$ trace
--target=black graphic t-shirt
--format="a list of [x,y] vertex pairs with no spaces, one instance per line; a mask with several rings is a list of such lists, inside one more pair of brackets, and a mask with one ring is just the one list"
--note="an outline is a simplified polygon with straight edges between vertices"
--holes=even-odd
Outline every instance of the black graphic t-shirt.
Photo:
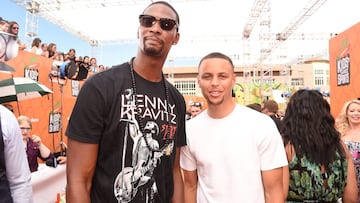
[[120,202],[143,203],[147,202],[162,203],[171,202],[173,191],[173,168],[176,147],[184,146],[186,142],[185,129],[185,115],[186,109],[183,97],[170,83],[166,81],[169,92],[169,101],[167,101],[163,82],[150,82],[135,73],[136,87],[136,96],[133,89],[129,64],[125,63],[94,75],[86,81],[80,91],[66,131],[67,136],[75,140],[82,142],[99,144],[99,153],[91,190],[91,202]]

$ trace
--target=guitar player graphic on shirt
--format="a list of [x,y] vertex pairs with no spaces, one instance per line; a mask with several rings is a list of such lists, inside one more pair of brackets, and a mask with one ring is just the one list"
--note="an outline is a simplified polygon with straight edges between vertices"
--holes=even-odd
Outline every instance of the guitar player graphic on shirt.
[[[150,191],[146,195],[150,196],[147,199],[151,200],[154,195],[157,191],[156,183],[153,177],[153,171],[160,161],[161,156],[165,154],[167,148],[164,148],[164,150],[159,150],[159,142],[153,138],[159,136],[159,128],[157,124],[153,121],[148,121],[144,128],[144,136],[131,136],[134,137],[140,137],[137,141],[137,143],[134,143],[135,148],[133,151],[133,167],[125,167],[118,175],[115,181],[114,188],[114,192],[117,199],[119,203],[126,203],[131,201],[135,196],[139,188],[140,187],[151,181],[153,182]],[[170,143],[169,146],[172,151],[173,148],[173,143]],[[137,133],[141,133],[140,131],[136,131]]]
[[[142,130],[141,129],[135,115],[139,114],[139,110],[136,106],[136,97],[132,89],[126,89],[121,96],[122,98],[122,105],[120,122],[126,123],[124,141],[124,146],[122,150],[121,169],[114,182],[114,194],[119,203],[126,203],[132,201],[135,197],[139,190],[141,190],[141,197],[139,197],[145,201],[142,202],[152,203],[154,200],[154,195],[158,193],[157,186],[153,174],[155,168],[160,162],[161,157],[165,154],[167,155],[172,152],[174,144],[173,140],[160,148],[159,142],[156,140],[161,136],[159,127],[157,123],[151,120],[146,122]],[[125,160],[129,157],[129,153],[131,153],[131,166],[124,164],[129,162]]]

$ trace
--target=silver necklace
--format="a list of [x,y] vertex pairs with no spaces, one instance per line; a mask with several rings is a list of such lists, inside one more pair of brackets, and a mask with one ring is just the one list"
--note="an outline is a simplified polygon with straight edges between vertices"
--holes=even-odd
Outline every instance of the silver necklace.
[[[167,125],[166,133],[165,138],[166,138],[164,146],[159,149],[156,149],[151,146],[148,142],[147,138],[145,136],[144,126],[144,122],[141,115],[140,114],[140,109],[136,98],[135,101],[135,106],[137,110],[139,122],[139,127],[146,144],[147,148],[151,151],[156,152],[164,152],[168,157],[171,153],[171,149],[170,144],[172,140],[170,136],[170,127],[171,127],[169,119],[169,115],[166,117]],[[134,95],[137,96],[137,89],[134,71],[133,64],[135,57],[133,57],[129,63],[130,67],[131,76],[132,82],[132,90]],[[165,91],[165,103],[167,107],[167,111],[168,115],[170,112],[169,101],[169,94],[168,87],[165,80],[164,76],[162,73],[162,78],[163,84]]]

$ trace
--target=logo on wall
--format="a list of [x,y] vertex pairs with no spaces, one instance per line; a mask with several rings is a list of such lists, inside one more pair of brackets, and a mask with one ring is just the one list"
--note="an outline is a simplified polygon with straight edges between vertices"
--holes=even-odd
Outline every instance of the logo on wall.
[[38,64],[35,64],[27,66],[24,68],[24,77],[27,78],[31,79],[35,81],[39,81],[39,75]]
[[350,60],[349,45],[347,44],[345,48],[342,51],[336,61],[336,68],[337,82],[337,86],[341,86],[350,84]]
[[71,83],[72,87],[71,85],[72,89],[71,87],[72,91],[72,96],[73,96],[77,97],[79,92],[80,86],[80,82],[76,80],[71,80]]
[[49,121],[48,132],[51,133],[56,133],[60,131],[61,121],[61,113],[50,113],[49,116]]
[[337,75],[337,85],[340,86],[346,85],[350,84],[350,54],[347,54],[345,57],[337,59],[336,65]]

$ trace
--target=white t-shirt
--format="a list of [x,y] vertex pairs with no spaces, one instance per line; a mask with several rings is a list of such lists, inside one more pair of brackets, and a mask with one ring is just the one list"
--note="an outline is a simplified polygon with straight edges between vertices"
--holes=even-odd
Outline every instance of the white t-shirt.
[[183,169],[190,171],[197,170],[198,176],[197,203],[233,203],[237,202],[246,203],[261,203],[265,202],[264,193],[261,175],[261,171],[269,170],[288,165],[282,140],[275,124],[269,116],[255,111],[247,107],[236,105],[234,111],[224,118],[218,119],[214,119],[208,116],[207,110],[186,123],[187,142],[187,146],[182,147],[180,160],[180,164]]

